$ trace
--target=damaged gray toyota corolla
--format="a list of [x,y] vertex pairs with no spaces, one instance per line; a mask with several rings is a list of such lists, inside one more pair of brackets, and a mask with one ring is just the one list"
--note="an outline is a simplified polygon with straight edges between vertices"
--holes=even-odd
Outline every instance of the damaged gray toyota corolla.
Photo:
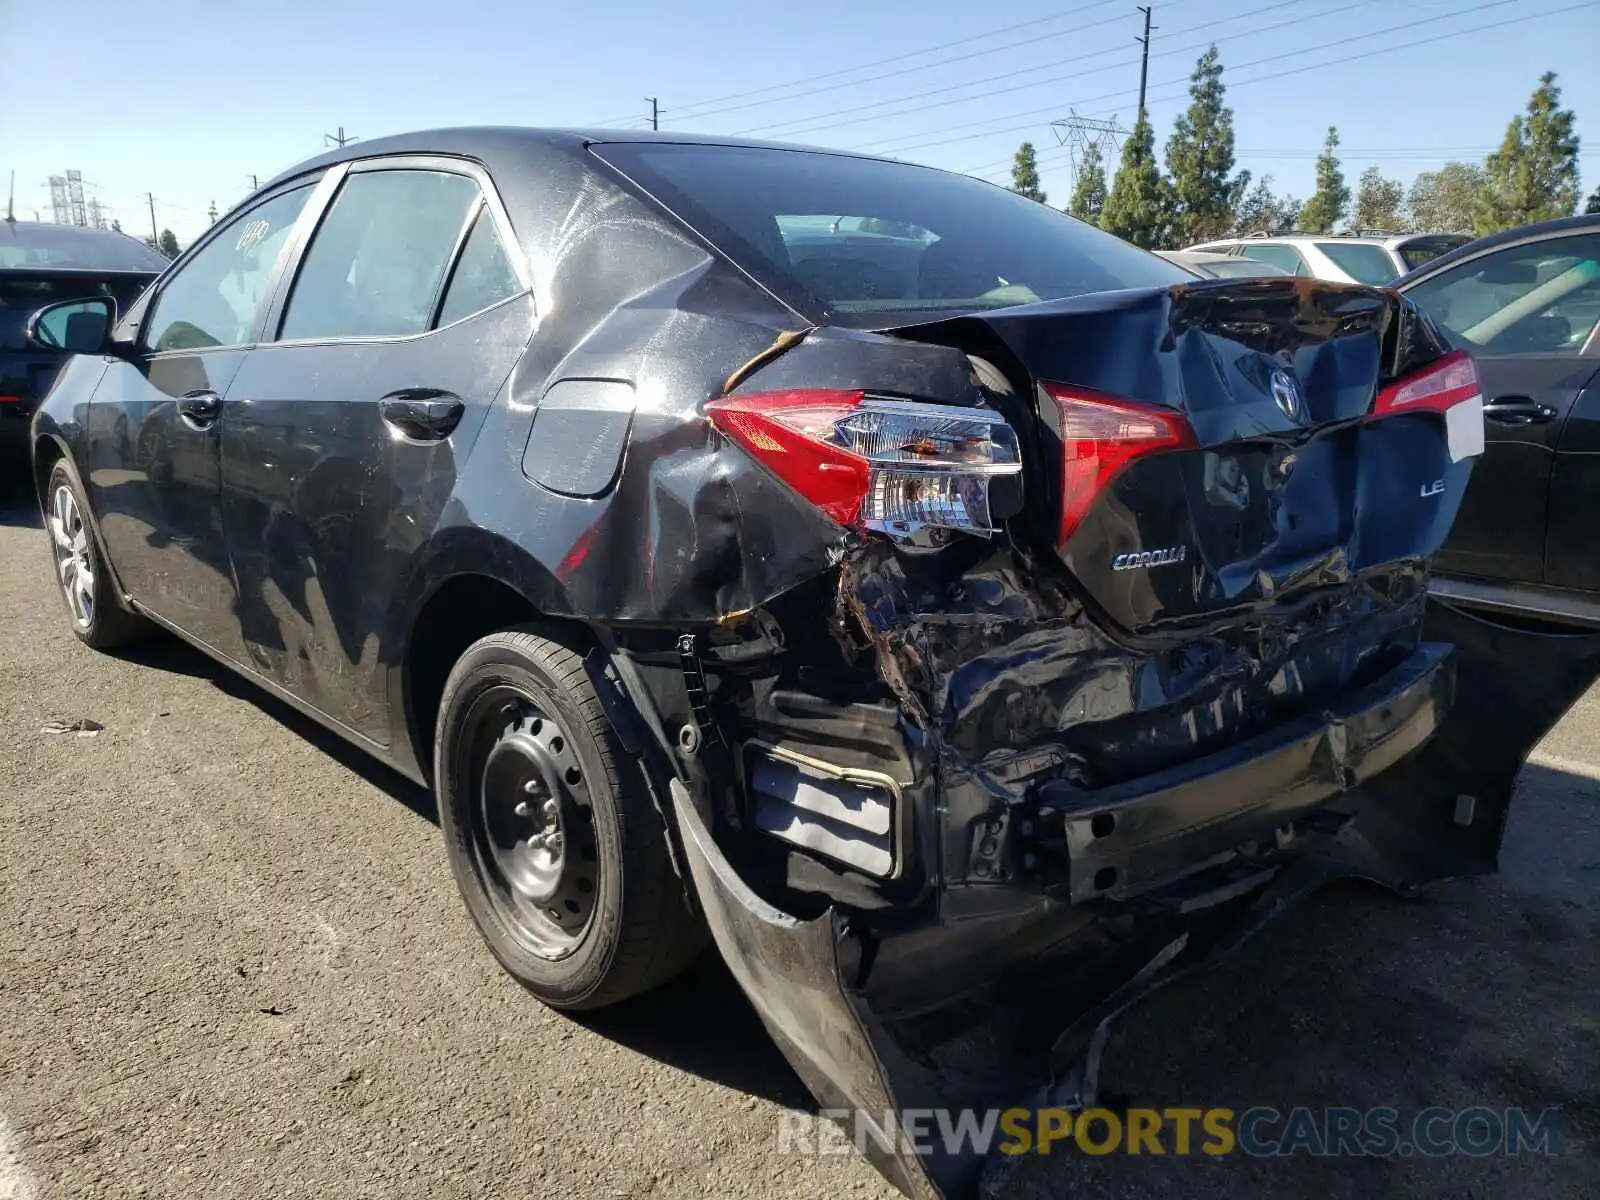
[[[77,636],[104,647],[158,624],[179,632],[436,791],[452,868],[476,924],[505,968],[551,1005],[590,1009],[647,990],[681,968],[711,937],[788,1059],[825,1106],[866,1111],[1093,1103],[1108,1022],[1153,987],[1224,949],[1320,881],[1354,874],[1400,889],[1492,868],[1521,759],[1594,676],[1600,640],[1556,638],[1426,607],[1426,561],[1448,531],[1483,436],[1476,368],[1396,293],[1285,277],[1205,281],[1015,194],[961,176],[861,157],[749,144],[509,130],[456,130],[357,144],[290,171],[216,226],[113,328],[37,315],[34,338],[85,353],[67,368],[33,425],[36,472]],[[968,1195],[985,1167],[971,1155],[870,1138],[864,1150],[909,1195]]]

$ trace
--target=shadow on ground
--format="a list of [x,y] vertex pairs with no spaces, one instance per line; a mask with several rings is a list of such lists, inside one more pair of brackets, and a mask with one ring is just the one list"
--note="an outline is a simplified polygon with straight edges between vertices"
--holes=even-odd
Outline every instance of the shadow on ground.
[[125,661],[155,669],[205,679],[230,696],[253,705],[294,734],[306,740],[417,815],[437,825],[437,810],[432,793],[372,758],[363,751],[231,669],[220,664],[175,636],[160,635],[121,649],[116,653]]

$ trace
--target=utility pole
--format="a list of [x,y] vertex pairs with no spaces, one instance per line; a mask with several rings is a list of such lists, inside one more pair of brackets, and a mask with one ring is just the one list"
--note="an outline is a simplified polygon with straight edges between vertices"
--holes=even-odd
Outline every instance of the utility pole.
[[253,192],[259,189],[258,175],[254,173],[249,174],[251,190]]
[[336,134],[324,134],[325,144],[332,145],[342,148],[349,142],[359,139],[354,135],[346,135],[343,126],[339,125]]
[[659,130],[659,109],[657,97],[646,97],[652,107],[651,120],[651,126],[653,131]]
[[152,224],[152,245],[159,245],[159,231],[157,227],[154,205],[154,199],[153,194],[147,192],[146,196],[149,206],[149,211]]
[[1142,37],[1137,36],[1134,40],[1142,45],[1141,68],[1138,108],[1138,117],[1143,118],[1145,111],[1146,88],[1150,38],[1153,27],[1151,23],[1153,6],[1137,6],[1137,11],[1142,12],[1144,16],[1144,32]]
[[10,183],[8,197],[7,213],[6,220],[13,223],[16,221],[14,205],[15,189],[15,170],[13,169],[10,174]]

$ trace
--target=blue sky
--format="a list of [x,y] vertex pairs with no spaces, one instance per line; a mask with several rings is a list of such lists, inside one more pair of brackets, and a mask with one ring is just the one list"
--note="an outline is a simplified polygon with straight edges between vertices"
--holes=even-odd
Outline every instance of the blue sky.
[[[1004,180],[1011,155],[1024,138],[1040,147],[1045,187],[1057,205],[1069,198],[1068,158],[1049,122],[1070,113],[1133,124],[1138,80],[1138,17],[1132,0],[1018,0],[999,6],[940,0],[815,0],[800,6],[630,0],[560,6],[502,0],[452,5],[414,0],[150,0],[138,5],[87,0],[56,6],[0,0],[0,187],[15,169],[18,217],[49,212],[48,176],[76,167],[130,232],[148,232],[146,192],[155,193],[157,222],[187,241],[204,227],[210,202],[225,210],[247,193],[251,173],[264,178],[316,152],[338,126],[362,138],[419,128],[477,123],[622,126],[647,122],[647,94],[660,97],[662,128],[866,149]],[[1584,192],[1600,183],[1600,1],[1156,0],[1148,103],[1160,143],[1187,101],[1186,76],[1209,41],[1219,44],[1235,115],[1240,165],[1303,197],[1312,191],[1313,162],[1327,125],[1338,125],[1349,180],[1374,161],[1402,180],[1453,157],[1477,160],[1497,144],[1545,70],[1555,70],[1584,140]]]

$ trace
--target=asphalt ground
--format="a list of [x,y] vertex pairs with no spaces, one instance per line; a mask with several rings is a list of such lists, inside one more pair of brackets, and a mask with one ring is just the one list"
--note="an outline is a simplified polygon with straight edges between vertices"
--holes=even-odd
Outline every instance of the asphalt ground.
[[[71,636],[31,503],[14,496],[0,525],[0,1200],[106,1197],[777,1197],[893,1196],[862,1159],[777,1153],[779,1120],[811,1103],[714,956],[655,996],[579,1020],[547,1011],[494,966],[457,901],[427,795],[176,641],[159,641],[117,658],[88,651]],[[1559,1108],[1560,1154],[1377,1158],[1085,1156],[1069,1149],[1023,1159],[996,1194],[1009,1197],[1517,1197],[1521,1200],[1600,1196],[1600,696],[1586,697],[1525,767],[1499,877],[1442,885],[1415,902],[1357,885],[1335,887],[1292,912],[1222,966],[1158,993],[1116,1035],[1106,1061],[1106,1084],[1142,1106],[1295,1106]],[[43,730],[82,717],[105,726],[92,737]]]

